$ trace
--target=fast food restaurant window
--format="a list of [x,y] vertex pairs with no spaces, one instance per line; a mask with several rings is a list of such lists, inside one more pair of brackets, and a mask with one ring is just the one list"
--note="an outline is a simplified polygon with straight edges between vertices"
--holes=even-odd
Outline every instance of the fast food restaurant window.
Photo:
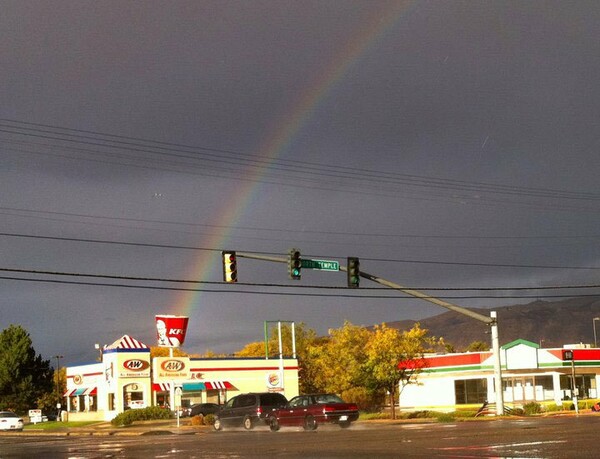
[[455,380],[455,396],[456,404],[477,404],[485,402],[487,398],[487,380],[483,378],[479,379]]

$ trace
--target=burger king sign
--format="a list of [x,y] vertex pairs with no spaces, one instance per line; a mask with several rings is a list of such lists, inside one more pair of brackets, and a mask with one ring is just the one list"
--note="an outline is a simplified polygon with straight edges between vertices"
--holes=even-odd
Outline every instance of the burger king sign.
[[277,372],[271,372],[266,374],[266,384],[268,389],[275,389],[282,388],[282,380],[281,375],[279,371],[275,371]]

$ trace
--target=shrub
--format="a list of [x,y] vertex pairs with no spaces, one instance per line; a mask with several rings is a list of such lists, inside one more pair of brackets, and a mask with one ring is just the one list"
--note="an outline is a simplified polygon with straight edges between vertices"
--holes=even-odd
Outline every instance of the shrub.
[[563,405],[557,405],[556,403],[552,403],[544,406],[544,411],[549,412],[563,411]]
[[524,414],[528,416],[536,414],[540,414],[542,411],[542,407],[539,403],[535,402],[530,402],[523,405],[523,410]]
[[[360,419],[365,420],[387,419],[391,419],[391,414],[387,412],[360,412]],[[397,417],[400,418],[405,414],[403,413],[397,413]]]
[[436,417],[436,413],[428,410],[424,410],[420,411],[416,411],[409,413],[407,418],[410,419],[419,419],[434,418]]
[[438,422],[454,422],[455,420],[455,418],[452,413],[436,413],[436,418]]
[[149,407],[142,409],[131,409],[121,413],[111,420],[111,424],[115,426],[129,426],[135,421],[148,420],[169,419],[173,417],[172,413],[168,410],[163,408],[154,406],[155,407]]
[[111,420],[111,424],[114,426],[128,426],[132,424],[134,420],[134,416],[130,414],[132,410],[130,410],[118,414],[116,417]]
[[[583,400],[579,406],[583,409],[591,409],[598,401],[595,399],[589,399],[587,400]],[[583,404],[583,406],[580,405]]]
[[475,417],[477,413],[476,411],[464,410],[460,410],[452,413],[452,415],[456,418],[473,418]]
[[203,420],[205,425],[214,425],[215,419],[215,415],[213,414],[207,414],[204,418]]

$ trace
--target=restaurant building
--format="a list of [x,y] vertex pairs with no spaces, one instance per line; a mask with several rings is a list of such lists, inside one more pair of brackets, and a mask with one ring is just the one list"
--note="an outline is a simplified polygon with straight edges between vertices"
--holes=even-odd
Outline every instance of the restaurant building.
[[161,406],[175,409],[202,402],[224,403],[233,396],[247,392],[280,392],[289,399],[299,394],[298,373],[298,362],[296,358],[267,359],[263,358],[229,358],[203,359],[184,357],[158,357],[151,359],[149,347],[127,334],[101,350],[101,362],[85,365],[66,367],[67,389],[64,395],[69,420],[102,420],[109,421],[124,410],[155,406]]
[[[583,344],[575,345],[566,345],[561,348],[542,348],[535,343],[520,339],[501,347],[502,384],[504,404],[509,407],[519,407],[530,402],[537,402],[543,404],[561,403],[572,400],[575,395],[580,400],[599,398],[598,389],[600,383],[600,350]],[[407,411],[424,410],[453,411],[462,407],[479,408],[487,401],[494,402],[496,398],[495,393],[493,356],[491,351],[487,351],[425,356],[420,364],[421,370],[415,383],[400,384],[400,408]]]

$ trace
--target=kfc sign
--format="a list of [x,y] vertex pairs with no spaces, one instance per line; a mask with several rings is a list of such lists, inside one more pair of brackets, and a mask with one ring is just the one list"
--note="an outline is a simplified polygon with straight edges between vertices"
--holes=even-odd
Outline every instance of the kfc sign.
[[185,316],[163,315],[156,315],[157,343],[159,347],[180,347],[184,342],[189,318]]

